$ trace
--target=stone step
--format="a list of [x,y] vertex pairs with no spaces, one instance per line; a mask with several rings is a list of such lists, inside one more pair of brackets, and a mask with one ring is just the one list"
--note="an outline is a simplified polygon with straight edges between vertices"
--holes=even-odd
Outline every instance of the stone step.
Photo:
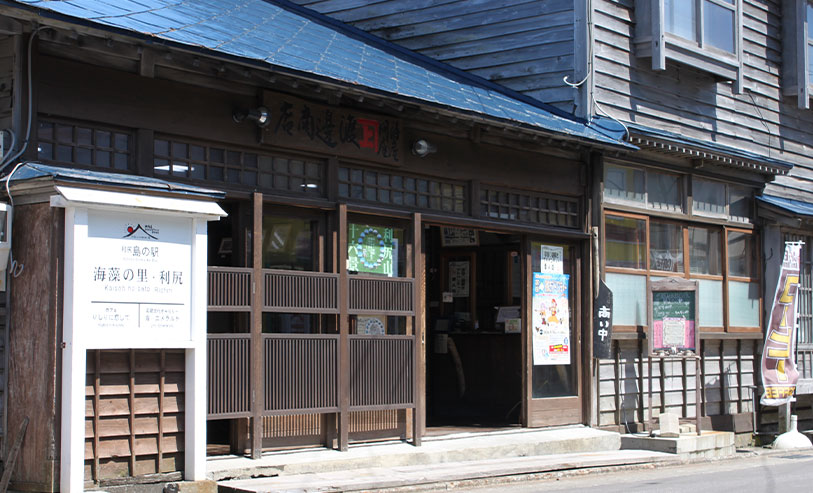
[[262,458],[254,460],[244,457],[224,456],[207,459],[207,477],[214,480],[242,479],[255,477],[349,471],[360,469],[414,466],[549,455],[610,451],[618,451],[621,446],[620,434],[579,426],[543,430],[516,429],[477,433],[464,433],[424,438],[422,446],[417,447],[405,442],[382,442],[352,445],[347,452],[323,449],[284,451],[264,454]]

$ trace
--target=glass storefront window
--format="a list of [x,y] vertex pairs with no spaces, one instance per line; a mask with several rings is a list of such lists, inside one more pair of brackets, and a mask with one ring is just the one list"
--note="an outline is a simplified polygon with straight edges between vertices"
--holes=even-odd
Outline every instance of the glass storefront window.
[[637,269],[646,269],[646,222],[641,219],[607,215],[605,219],[605,234],[606,262],[607,266]]
[[756,277],[756,248],[754,236],[747,233],[736,231],[728,231],[728,249],[729,275],[737,277]]
[[683,237],[682,226],[675,224],[650,221],[650,269],[655,270],[673,272],[683,272]]
[[307,271],[313,271],[315,258],[314,249],[314,232],[316,225],[316,220],[292,218],[266,215],[263,218],[263,268],[284,269]]
[[689,257],[690,271],[692,274],[713,275],[722,275],[721,248],[721,233],[719,229],[713,229],[702,227],[689,227]]

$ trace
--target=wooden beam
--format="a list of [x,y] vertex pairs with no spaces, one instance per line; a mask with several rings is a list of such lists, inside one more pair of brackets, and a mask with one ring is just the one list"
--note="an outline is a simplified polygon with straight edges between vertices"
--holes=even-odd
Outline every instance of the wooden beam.
[[346,257],[347,247],[347,204],[340,204],[338,211],[338,247],[338,262],[340,279],[339,284],[339,331],[340,335],[339,350],[339,423],[338,430],[340,451],[347,451],[349,446],[349,417],[350,395],[350,377],[349,372],[350,366],[349,343],[349,280],[347,270],[347,261]]
[[414,320],[414,369],[413,398],[415,405],[413,412],[413,442],[415,446],[420,446],[422,442],[423,426],[425,409],[423,405],[425,389],[424,380],[425,368],[424,353],[425,347],[423,302],[424,298],[424,278],[422,238],[423,227],[420,213],[415,213],[413,217],[413,228],[412,239],[414,260],[412,274],[414,279],[413,284],[414,308],[415,313]]
[[262,417],[264,401],[263,376],[264,372],[262,342],[262,306],[263,302],[262,261],[262,224],[263,198],[261,193],[253,193],[252,234],[252,269],[251,326],[251,419],[251,459],[259,459],[262,454]]

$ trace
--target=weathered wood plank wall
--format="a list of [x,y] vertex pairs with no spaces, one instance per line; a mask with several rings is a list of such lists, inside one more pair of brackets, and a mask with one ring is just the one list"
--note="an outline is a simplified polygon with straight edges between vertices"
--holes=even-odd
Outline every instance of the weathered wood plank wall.
[[573,79],[574,65],[574,2],[565,0],[520,0],[512,2],[497,2],[486,0],[421,0],[417,1],[389,0],[374,2],[362,2],[354,0],[294,0],[294,2],[347,23],[412,50],[508,87],[569,111],[574,111],[575,90],[562,83],[564,75]]
[[[598,378],[599,384],[598,426],[637,429],[649,419],[649,367],[645,341],[631,340],[619,340],[614,343],[615,359],[600,360]],[[703,362],[700,369],[702,398],[701,405],[702,416],[734,415],[753,412],[753,388],[755,380],[755,340],[727,340],[705,339],[703,343]],[[652,409],[655,416],[662,412],[668,412],[689,418],[696,416],[695,361],[664,360],[652,359]]]
[[780,69],[783,62],[781,40],[781,3],[777,0],[743,0],[744,92],[738,95],[733,93],[731,84],[717,82],[712,74],[669,61],[664,72],[652,71],[650,58],[637,58],[630,44],[634,36],[634,0],[594,0],[596,82],[596,98],[609,113],[622,120],[672,132],[688,137],[716,143],[795,163],[791,176],[779,177],[768,188],[767,193],[784,193],[802,200],[813,201],[813,159],[808,150],[813,137],[813,110],[798,110],[795,99],[782,97]]

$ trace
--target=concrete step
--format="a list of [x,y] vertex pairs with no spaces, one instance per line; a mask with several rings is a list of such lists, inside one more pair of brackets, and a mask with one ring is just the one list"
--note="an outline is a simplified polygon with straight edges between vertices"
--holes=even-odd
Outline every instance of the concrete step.
[[442,464],[523,457],[532,457],[559,454],[618,451],[621,445],[620,434],[579,426],[537,430],[525,429],[514,429],[477,433],[463,433],[425,438],[422,446],[417,447],[405,442],[380,442],[354,445],[346,452],[323,449],[284,451],[264,454],[259,460],[233,456],[211,457],[207,460],[207,477],[214,480],[241,479],[256,477],[284,476],[378,468],[385,468]]
[[621,440],[623,449],[649,450],[673,454],[684,460],[703,458],[707,459],[728,457],[736,453],[734,433],[723,431],[703,431],[700,436],[696,432],[688,433],[682,433],[677,437],[668,437],[637,435],[622,435]]
[[673,462],[677,460],[674,455],[659,452],[628,450],[609,451],[499,458],[472,461],[379,468],[368,468],[353,470],[285,475],[275,477],[224,481],[218,482],[218,492],[223,493],[272,493],[283,492],[312,493],[319,492],[388,491],[399,490],[414,491],[429,487],[442,488],[444,484],[458,486],[465,484],[474,487],[481,483],[511,481],[511,476],[515,479],[539,478],[543,475],[566,471]]

